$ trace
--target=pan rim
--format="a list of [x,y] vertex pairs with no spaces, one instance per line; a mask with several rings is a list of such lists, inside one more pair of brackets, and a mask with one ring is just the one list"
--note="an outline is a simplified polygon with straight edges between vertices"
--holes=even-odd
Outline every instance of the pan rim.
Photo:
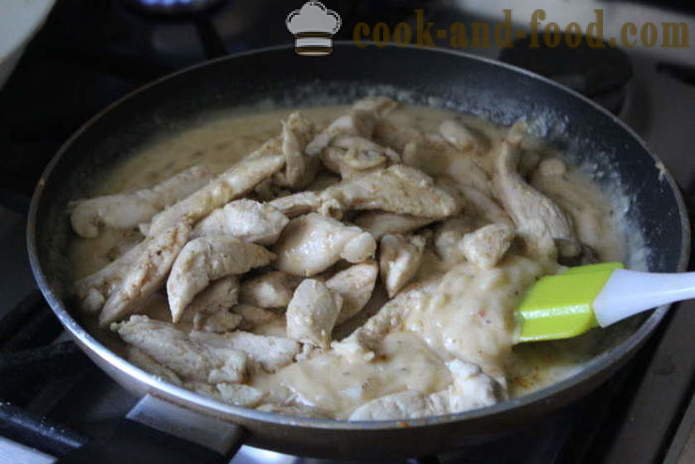
[[[107,106],[87,121],[64,143],[45,168],[38,182],[31,201],[27,224],[27,243],[30,265],[40,290],[53,311],[70,334],[81,345],[126,376],[146,385],[152,395],[178,399],[188,407],[202,408],[206,413],[234,423],[232,416],[280,425],[339,430],[379,431],[431,426],[486,418],[507,413],[516,408],[530,407],[599,375],[640,347],[652,333],[664,317],[670,305],[660,306],[644,321],[636,331],[612,349],[595,357],[579,372],[561,381],[534,392],[486,407],[459,413],[415,419],[374,421],[353,421],[290,416],[229,405],[171,384],[140,369],[109,349],[86,330],[72,316],[47,280],[38,257],[36,230],[37,214],[47,180],[66,152],[79,137],[99,120],[116,107],[157,85],[186,73],[221,62],[247,56],[285,50],[292,52],[294,48],[290,43],[246,51],[199,63],[159,78],[131,92]],[[544,83],[569,94],[607,116],[631,136],[649,155],[656,164],[662,162],[633,130],[617,117],[586,97],[549,79],[527,70],[509,64],[459,51],[439,48],[425,48],[412,45],[405,46],[389,45],[382,50],[402,48],[424,53],[440,53],[476,61],[515,72]],[[676,272],[686,271],[690,253],[690,225],[683,197],[670,172],[664,168],[663,178],[674,194],[678,208],[682,238]],[[334,47],[358,47],[352,41],[334,41]]]

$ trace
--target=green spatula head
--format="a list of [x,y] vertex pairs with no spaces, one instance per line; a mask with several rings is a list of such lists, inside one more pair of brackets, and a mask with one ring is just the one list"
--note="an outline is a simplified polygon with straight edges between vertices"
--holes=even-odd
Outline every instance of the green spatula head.
[[602,263],[572,268],[565,273],[541,278],[527,293],[516,313],[518,328],[517,342],[541,341],[570,338],[585,333],[590,329],[598,326],[592,303],[601,291],[614,270],[623,268],[622,263]]

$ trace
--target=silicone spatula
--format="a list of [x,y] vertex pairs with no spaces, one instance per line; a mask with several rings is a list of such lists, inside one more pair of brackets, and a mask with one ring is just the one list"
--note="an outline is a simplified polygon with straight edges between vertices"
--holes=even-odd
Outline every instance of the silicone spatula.
[[695,297],[695,273],[660,274],[625,270],[621,263],[602,263],[571,268],[562,274],[543,277],[527,292],[516,312],[517,328],[516,343],[562,339],[578,336],[595,327],[605,327],[636,314],[662,305]]

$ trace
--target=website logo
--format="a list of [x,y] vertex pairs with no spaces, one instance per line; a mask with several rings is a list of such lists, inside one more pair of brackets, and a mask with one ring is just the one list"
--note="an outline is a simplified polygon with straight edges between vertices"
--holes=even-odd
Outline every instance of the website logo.
[[323,56],[331,54],[333,50],[332,36],[338,32],[342,23],[341,18],[337,12],[328,9],[319,1],[310,0],[306,2],[300,9],[292,11],[286,18],[286,25],[288,29],[295,37],[295,50],[297,54],[305,56]]

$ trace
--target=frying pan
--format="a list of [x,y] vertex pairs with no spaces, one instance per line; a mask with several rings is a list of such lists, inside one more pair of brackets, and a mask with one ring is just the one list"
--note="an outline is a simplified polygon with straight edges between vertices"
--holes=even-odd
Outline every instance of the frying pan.
[[27,231],[31,265],[39,286],[58,318],[86,354],[121,385],[143,398],[107,442],[89,444],[62,462],[198,462],[223,462],[243,443],[282,452],[320,457],[349,458],[421,456],[498,436],[550,413],[590,392],[623,365],[651,335],[668,308],[662,307],[629,327],[627,336],[607,335],[609,342],[579,373],[548,388],[486,408],[451,415],[403,421],[353,422],[286,416],[226,405],[167,383],[133,366],[95,339],[78,321],[69,295],[70,273],[65,251],[71,235],[66,209],[69,200],[86,195],[92,181],[154,136],[185,126],[208,112],[271,101],[280,106],[348,102],[365,95],[385,94],[400,100],[473,114],[506,126],[523,117],[535,133],[568,152],[570,161],[579,165],[608,192],[617,193],[616,209],[627,221],[628,264],[657,272],[685,271],[689,254],[690,232],[684,203],[674,181],[637,135],[611,114],[581,96],[539,76],[511,66],[457,52],[412,47],[358,48],[353,44],[336,42],[333,55],[319,58],[298,57],[290,46],[274,47],[218,59],[160,79],[117,102],[89,121],[65,144],[43,173],[32,200]]

